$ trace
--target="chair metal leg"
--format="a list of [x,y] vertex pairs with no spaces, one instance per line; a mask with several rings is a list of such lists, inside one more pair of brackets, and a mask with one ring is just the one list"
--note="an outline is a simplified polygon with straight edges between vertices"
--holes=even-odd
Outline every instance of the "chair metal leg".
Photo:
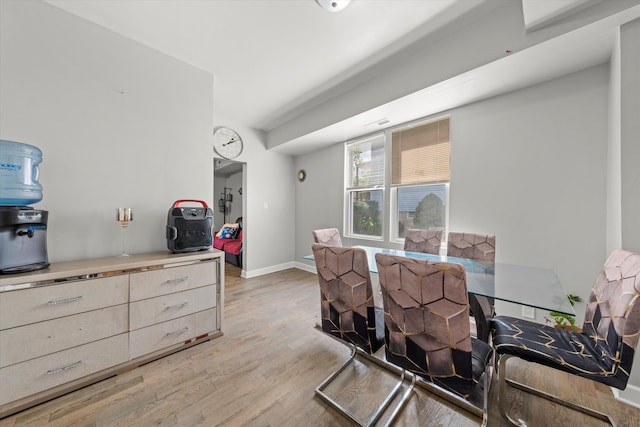
[[320,384],[315,390],[315,394],[324,400],[324,401],[355,423],[359,425],[363,425],[361,421],[349,410],[341,405],[325,393],[324,393],[323,389],[329,384],[349,365],[354,361],[357,353],[357,347],[351,343],[351,353],[349,358],[335,371]]
[[[315,394],[336,410],[356,424],[360,426],[373,426],[398,394],[404,382],[406,371],[403,370],[400,379],[382,403],[370,417],[367,421],[363,421],[356,417],[351,411],[340,404],[324,392],[324,388],[328,386],[344,369],[354,361],[357,354],[360,353],[370,360],[369,355],[364,352],[352,344],[348,344],[351,346],[351,353],[349,358],[334,372],[321,383],[315,390]],[[415,377],[412,373],[412,381],[410,386],[394,409],[386,425],[390,425],[398,415],[408,399],[415,383]]]
[[[493,369],[489,365],[485,374],[485,384],[483,400],[483,408],[478,407],[463,398],[428,381],[422,379],[414,374],[378,357],[369,354],[361,350],[354,345],[343,341],[329,334],[332,339],[351,346],[352,352],[348,360],[317,387],[314,393],[328,404],[356,424],[361,426],[371,425],[358,419],[348,410],[334,400],[323,391],[325,387],[343,371],[358,355],[391,372],[397,373],[402,378],[388,396],[386,406],[394,399],[389,396],[395,397],[399,391],[404,379],[408,373],[412,377],[411,384],[394,410],[386,425],[390,425],[406,403],[415,385],[451,403],[477,417],[482,418],[483,426],[486,426],[488,394],[491,382]],[[375,422],[384,411],[385,407],[375,419],[367,422]],[[321,327],[316,325],[317,329],[321,331]],[[492,357],[495,362],[495,352]]]
[[485,375],[484,387],[483,394],[483,398],[482,427],[486,427],[488,423],[488,403],[490,387],[492,379],[493,366],[490,363],[486,368],[484,375]]
[[[415,374],[415,384],[419,387],[451,403],[477,417],[483,418],[483,411],[486,412],[486,407],[487,399],[484,403],[485,409],[479,407],[459,396],[445,389],[440,387],[429,381],[425,380]],[[388,360],[376,357],[363,352],[361,355],[383,368],[390,371],[400,374],[403,369],[387,361]]]
[[506,395],[506,361],[511,357],[508,355],[504,355],[501,357],[499,357],[498,380],[499,380],[498,399],[498,405],[500,413],[503,419],[513,426],[522,427],[526,427],[526,423],[521,420],[515,420],[508,415],[504,404],[504,398]]
[[617,426],[614,420],[608,415],[584,406],[571,402],[567,401],[556,396],[542,391],[527,385],[506,378],[506,363],[508,359],[516,356],[504,354],[499,358],[499,369],[498,373],[499,383],[499,389],[498,404],[500,412],[503,418],[513,426],[527,426],[523,420],[515,420],[508,415],[504,403],[504,396],[506,396],[506,390],[507,384],[513,387],[534,395],[551,401],[561,405],[586,414],[606,422],[613,427]]
[[[410,385],[402,397],[400,402],[396,406],[390,417],[385,425],[385,427],[391,426],[395,420],[402,410],[409,398],[414,388],[416,381],[416,377],[413,373],[408,373],[413,377]],[[409,372],[404,370],[403,371],[402,378],[404,378],[405,372]]]

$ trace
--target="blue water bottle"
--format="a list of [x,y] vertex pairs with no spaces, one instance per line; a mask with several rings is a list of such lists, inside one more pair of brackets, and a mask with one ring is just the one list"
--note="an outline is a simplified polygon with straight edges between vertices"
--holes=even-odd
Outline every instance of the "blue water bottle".
[[42,160],[42,153],[40,149],[34,146],[17,142],[4,140],[0,140],[0,206],[25,206],[42,201],[42,187],[38,181],[39,173],[38,165]]

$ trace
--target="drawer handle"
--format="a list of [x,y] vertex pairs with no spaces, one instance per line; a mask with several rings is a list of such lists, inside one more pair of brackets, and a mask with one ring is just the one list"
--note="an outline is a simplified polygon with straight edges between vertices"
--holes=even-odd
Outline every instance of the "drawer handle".
[[178,335],[183,333],[187,331],[188,331],[189,328],[187,327],[185,327],[181,329],[176,331],[166,333],[165,336]]
[[167,280],[165,283],[166,284],[175,284],[183,282],[187,280],[188,280],[189,277],[188,276],[184,276],[179,278]]
[[60,368],[49,370],[47,371],[47,375],[52,375],[57,374],[76,367],[80,366],[82,363],[82,361],[79,361]]
[[188,305],[188,302],[183,302],[183,303],[170,306],[167,306],[165,309],[165,310],[180,309]]
[[59,300],[52,300],[47,303],[47,305],[51,306],[53,305],[64,304],[83,300],[83,296],[78,296],[76,297]]

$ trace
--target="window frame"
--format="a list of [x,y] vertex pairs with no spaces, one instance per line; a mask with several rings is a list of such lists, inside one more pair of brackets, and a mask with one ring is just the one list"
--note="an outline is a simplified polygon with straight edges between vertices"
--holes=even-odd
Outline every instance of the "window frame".
[[[345,209],[344,220],[344,231],[345,237],[375,241],[385,241],[386,217],[386,197],[387,193],[386,189],[387,173],[387,136],[385,132],[376,132],[346,142],[345,147],[345,171],[344,175],[345,179],[344,202]],[[351,184],[353,180],[350,150],[352,146],[374,140],[382,137],[382,146],[384,150],[383,171],[382,177],[384,183],[367,186],[355,187]],[[380,207],[380,222],[381,230],[380,235],[374,235],[358,234],[353,231],[353,210],[352,195],[356,193],[365,191],[381,191],[381,196],[382,204]]]
[[[392,184],[392,134],[396,132],[421,126],[447,119],[449,120],[449,144],[451,144],[451,127],[452,120],[450,112],[434,116],[421,118],[384,129],[379,131],[346,141],[345,146],[345,154],[344,217],[344,231],[345,237],[363,240],[368,240],[398,244],[404,244],[404,237],[399,237],[398,210],[398,189],[404,187],[417,187],[444,184],[446,198],[443,237],[447,235],[449,229],[451,169],[449,165],[449,180],[445,181],[404,184]],[[384,181],[382,185],[375,185],[367,187],[352,187],[351,162],[349,147],[355,144],[362,143],[382,136],[384,141]],[[382,228],[380,236],[373,236],[353,233],[353,212],[351,195],[358,191],[372,191],[374,190],[382,190],[381,224]]]

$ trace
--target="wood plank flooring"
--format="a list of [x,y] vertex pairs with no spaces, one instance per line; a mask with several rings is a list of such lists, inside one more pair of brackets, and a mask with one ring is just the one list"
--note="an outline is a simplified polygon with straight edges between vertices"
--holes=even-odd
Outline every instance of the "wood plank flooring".
[[[314,388],[348,357],[348,348],[314,328],[319,319],[319,294],[316,275],[294,269],[249,279],[239,278],[239,269],[227,264],[225,319],[222,337],[193,347],[0,420],[0,427],[21,426],[349,426],[349,422],[314,395]],[[509,376],[612,414],[620,426],[640,426],[640,410],[615,401],[608,388],[546,368],[526,363],[514,363]],[[370,362],[358,362],[353,368],[346,370],[330,391],[360,413],[371,410],[376,401],[396,379]],[[479,419],[417,388],[396,426],[479,426]],[[515,390],[510,395],[509,404],[515,416],[528,420],[530,426],[601,426],[600,421]],[[503,426],[496,404],[497,386],[491,388],[489,426]]]

